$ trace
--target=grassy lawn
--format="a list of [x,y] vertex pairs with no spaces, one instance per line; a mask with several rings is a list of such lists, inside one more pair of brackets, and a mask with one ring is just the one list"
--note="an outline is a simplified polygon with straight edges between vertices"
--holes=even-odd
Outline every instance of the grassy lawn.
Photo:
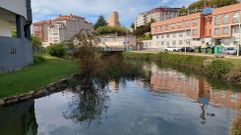
[[37,89],[45,86],[50,83],[69,76],[77,72],[78,68],[77,63],[76,65],[73,61],[56,58],[48,56],[44,56],[45,60],[44,62],[37,64],[31,66],[12,73],[0,74],[0,98],[2,98],[20,94],[28,92],[32,90],[36,90]]

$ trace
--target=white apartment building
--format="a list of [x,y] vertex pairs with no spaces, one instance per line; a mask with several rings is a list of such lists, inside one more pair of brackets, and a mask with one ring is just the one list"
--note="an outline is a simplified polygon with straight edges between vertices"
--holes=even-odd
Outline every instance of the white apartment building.
[[180,8],[174,8],[162,7],[158,7],[160,8],[155,8],[149,11],[141,13],[142,14],[139,14],[134,22],[135,26],[135,28],[138,27],[142,26],[150,22],[151,22],[152,19],[156,21],[157,22],[169,19],[174,18],[177,16],[179,9]]
[[52,44],[57,43],[62,43],[66,41],[68,41],[73,38],[74,35],[78,33],[82,30],[88,31],[89,32],[93,32],[93,27],[91,23],[87,22],[84,18],[70,14],[70,15],[63,16],[61,15],[58,17],[52,20],[47,20],[33,23],[33,31],[34,35],[38,37],[42,40],[44,48],[45,47],[46,47],[52,43]]

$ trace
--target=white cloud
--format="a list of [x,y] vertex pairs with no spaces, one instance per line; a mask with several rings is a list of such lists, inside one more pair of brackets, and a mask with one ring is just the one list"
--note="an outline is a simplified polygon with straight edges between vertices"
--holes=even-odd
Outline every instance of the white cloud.
[[104,15],[106,18],[110,15],[112,11],[118,11],[120,14],[120,20],[122,24],[126,25],[130,25],[130,24],[135,18],[139,13],[150,9],[155,7],[162,6],[168,6],[173,5],[170,7],[182,7],[180,6],[186,5],[195,0],[32,0],[32,5],[34,20],[36,21],[44,19],[49,19],[53,17],[54,16],[61,14],[70,14],[70,13],[82,16],[86,18],[86,19],[90,21],[95,22],[97,17],[100,15]]

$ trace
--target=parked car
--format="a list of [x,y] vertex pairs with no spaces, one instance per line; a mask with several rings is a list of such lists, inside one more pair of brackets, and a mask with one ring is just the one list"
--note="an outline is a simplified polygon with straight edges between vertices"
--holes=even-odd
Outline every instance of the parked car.
[[167,47],[166,46],[165,51],[174,52],[178,52],[182,49],[175,47]]
[[[182,47],[181,50],[181,52],[186,52],[184,51],[189,52],[194,52],[194,49],[190,47]],[[186,49],[186,50],[185,51],[185,49]]]
[[236,55],[237,54],[237,50],[235,48],[229,47],[231,48],[224,48],[222,52],[223,52],[223,54]]

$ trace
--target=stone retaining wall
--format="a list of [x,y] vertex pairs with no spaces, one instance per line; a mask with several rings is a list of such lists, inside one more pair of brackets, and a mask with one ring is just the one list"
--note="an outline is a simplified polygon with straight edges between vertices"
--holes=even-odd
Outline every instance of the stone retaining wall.
[[47,95],[50,94],[61,91],[67,88],[69,83],[68,82],[74,77],[72,77],[68,78],[62,79],[56,82],[50,84],[43,88],[41,88],[35,91],[30,91],[30,92],[15,96],[6,98],[0,99],[0,106],[3,105],[7,105],[11,104],[25,101],[30,99],[39,98]]

